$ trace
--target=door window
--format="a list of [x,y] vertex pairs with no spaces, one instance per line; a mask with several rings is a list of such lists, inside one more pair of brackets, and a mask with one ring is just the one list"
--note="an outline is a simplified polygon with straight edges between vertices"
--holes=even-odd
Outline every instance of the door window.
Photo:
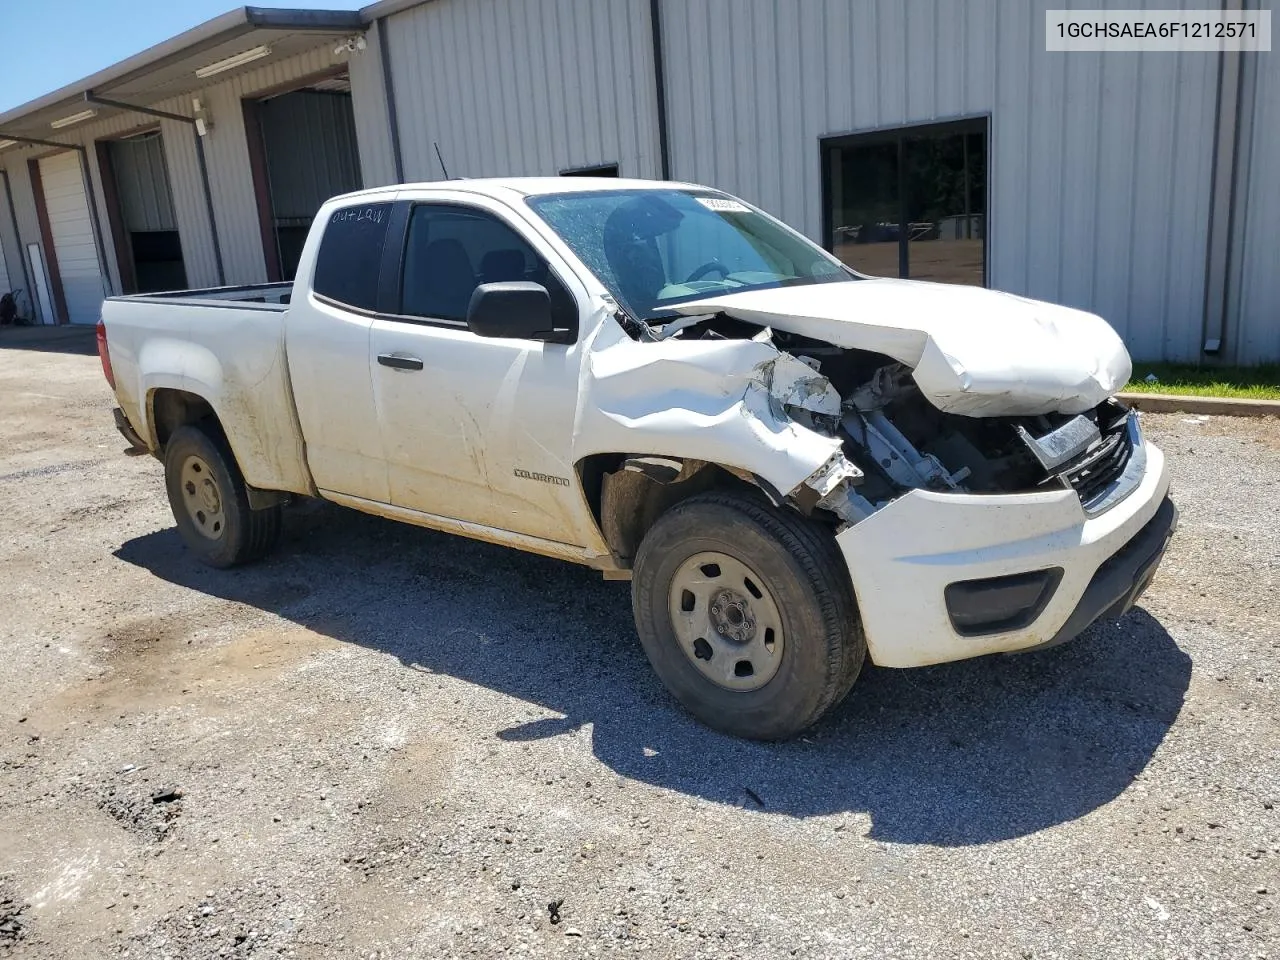
[[[464,323],[472,295],[479,284],[509,281],[531,281],[547,287],[558,326],[577,311],[575,302],[547,264],[513,228],[489,213],[461,206],[424,204],[413,207],[409,222],[401,290],[401,315]],[[576,322],[563,324],[576,330]]]

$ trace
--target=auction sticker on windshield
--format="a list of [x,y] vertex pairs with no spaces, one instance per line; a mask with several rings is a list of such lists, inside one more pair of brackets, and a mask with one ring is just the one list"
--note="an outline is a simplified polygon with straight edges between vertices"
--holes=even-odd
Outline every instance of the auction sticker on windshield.
[[695,197],[696,201],[704,207],[715,212],[728,213],[750,213],[750,208],[738,201],[727,198],[713,197]]

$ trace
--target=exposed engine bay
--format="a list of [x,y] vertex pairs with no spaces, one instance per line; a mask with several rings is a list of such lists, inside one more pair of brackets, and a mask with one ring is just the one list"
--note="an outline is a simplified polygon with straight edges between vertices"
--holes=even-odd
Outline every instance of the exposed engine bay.
[[961,493],[1019,493],[1073,487],[1088,514],[1112,494],[1140,446],[1132,417],[1123,405],[1111,398],[1078,415],[1052,412],[1028,416],[970,416],[944,412],[929,402],[912,378],[912,368],[884,354],[836,346],[797,334],[775,330],[722,314],[682,317],[662,327],[638,332],[637,340],[749,340],[773,346],[780,355],[757,368],[777,412],[804,428],[840,441],[840,450],[787,496],[804,513],[819,511],[835,516],[843,525],[854,524],[911,489]]

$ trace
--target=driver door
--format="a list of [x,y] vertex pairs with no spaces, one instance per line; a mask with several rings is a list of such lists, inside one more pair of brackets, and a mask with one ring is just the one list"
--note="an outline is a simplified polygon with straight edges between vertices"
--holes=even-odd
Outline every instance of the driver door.
[[554,300],[567,298],[579,307],[548,263],[497,206],[442,201],[413,203],[409,213],[397,312],[374,319],[370,341],[370,369],[392,504],[412,510],[579,546],[592,542],[580,527],[585,511],[571,457],[581,353],[578,345],[478,336],[468,329],[465,316],[472,293],[479,283],[528,279],[548,286]]

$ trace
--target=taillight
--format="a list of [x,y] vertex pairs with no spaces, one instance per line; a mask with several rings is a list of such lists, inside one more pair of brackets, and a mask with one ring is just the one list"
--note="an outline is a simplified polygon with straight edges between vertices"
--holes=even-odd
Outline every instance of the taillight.
[[115,390],[115,381],[108,348],[105,324],[100,319],[96,327],[97,347],[105,377],[110,387]]

